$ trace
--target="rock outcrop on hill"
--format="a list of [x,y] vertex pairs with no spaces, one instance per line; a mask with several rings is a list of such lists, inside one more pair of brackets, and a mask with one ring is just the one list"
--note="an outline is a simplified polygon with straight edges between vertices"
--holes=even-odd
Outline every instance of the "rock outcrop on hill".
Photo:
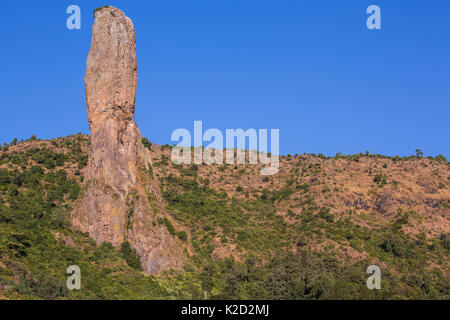
[[183,256],[179,240],[170,235],[163,223],[155,223],[164,212],[158,184],[152,175],[150,153],[143,145],[140,132],[134,120],[137,82],[137,66],[135,32],[132,21],[120,10],[112,7],[106,7],[96,11],[90,52],[88,56],[85,78],[87,113],[90,129],[91,150],[89,154],[88,165],[85,171],[85,191],[72,214],[73,228],[89,233],[98,243],[109,242],[118,247],[125,241],[129,241],[141,258],[142,265],[148,273],[157,273],[172,267],[181,267],[183,263]]

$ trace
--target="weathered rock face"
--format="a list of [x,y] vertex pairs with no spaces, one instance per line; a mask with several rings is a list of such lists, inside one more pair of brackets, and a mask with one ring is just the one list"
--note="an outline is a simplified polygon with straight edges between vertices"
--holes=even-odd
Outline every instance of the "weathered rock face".
[[181,267],[183,263],[183,256],[179,241],[170,235],[164,225],[154,223],[158,219],[155,209],[164,215],[164,209],[157,182],[150,173],[151,161],[149,151],[143,146],[140,132],[134,120],[137,79],[137,69],[135,33],[132,21],[118,9],[110,7],[96,11],[91,47],[87,60],[87,67],[85,78],[87,113],[91,134],[91,148],[87,167],[85,171],[85,191],[71,215],[74,228],[89,233],[98,243],[109,242],[116,246],[127,240],[137,250],[144,268],[148,273],[156,273],[172,267]]

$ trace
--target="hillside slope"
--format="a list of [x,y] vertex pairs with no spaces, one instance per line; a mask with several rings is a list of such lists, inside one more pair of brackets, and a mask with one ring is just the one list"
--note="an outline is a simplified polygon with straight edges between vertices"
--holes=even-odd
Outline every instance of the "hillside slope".
[[[78,135],[46,141],[33,139],[6,146],[0,152],[0,298],[53,299],[65,298],[76,299],[96,298],[103,299],[174,299],[185,298],[202,299],[206,290],[207,298],[316,299],[351,299],[450,298],[449,244],[450,228],[450,165],[445,158],[401,157],[393,158],[369,154],[328,158],[321,155],[283,156],[280,160],[280,172],[273,176],[260,176],[258,165],[174,165],[170,160],[170,147],[153,145],[144,139],[153,159],[153,175],[158,179],[166,210],[162,211],[148,199],[156,213],[153,225],[165,226],[169,232],[186,244],[184,254],[189,263],[181,270],[170,270],[155,276],[146,276],[141,268],[139,258],[126,242],[117,250],[107,243],[97,246],[87,234],[72,231],[69,216],[76,199],[84,192],[83,173],[89,148],[88,136]],[[73,264],[80,266],[82,274],[82,289],[69,291],[65,287],[66,267]],[[366,288],[367,266],[378,264],[382,271],[382,290],[370,290]]]

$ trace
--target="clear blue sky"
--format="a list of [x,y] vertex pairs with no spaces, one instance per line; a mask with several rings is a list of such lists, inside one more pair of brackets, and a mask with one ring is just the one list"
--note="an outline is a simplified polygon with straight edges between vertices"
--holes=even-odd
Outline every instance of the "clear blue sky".
[[[107,4],[120,8],[133,20],[137,34],[138,86],[136,120],[144,136],[159,144],[170,143],[171,132],[178,127],[193,130],[193,120],[202,120],[204,128],[280,128],[280,153],[352,154],[367,151],[389,155],[412,155],[416,148],[422,148],[426,155],[443,155],[450,159],[450,0],[371,1],[299,0],[221,0],[81,1],[2,1],[1,5],[1,108],[0,142],[29,138],[33,134],[45,139],[69,135],[79,132],[88,133],[83,79],[91,37],[94,8]],[[66,7],[71,4],[78,4],[82,11],[82,30],[67,30],[66,25]],[[382,29],[374,31],[366,29],[366,8],[371,4],[380,5],[382,14]]]

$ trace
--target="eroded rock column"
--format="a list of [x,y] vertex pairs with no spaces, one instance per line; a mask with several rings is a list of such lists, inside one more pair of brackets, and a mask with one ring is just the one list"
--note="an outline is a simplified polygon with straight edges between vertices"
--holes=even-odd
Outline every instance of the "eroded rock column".
[[85,175],[84,192],[72,214],[73,228],[89,233],[98,243],[109,242],[118,247],[122,242],[127,241],[137,250],[144,268],[148,273],[156,273],[172,267],[181,267],[183,263],[183,256],[179,241],[170,235],[163,225],[154,224],[157,215],[152,208],[158,208],[158,214],[164,214],[157,181],[153,179],[148,170],[151,165],[150,152],[143,146],[140,132],[134,120],[137,82],[136,38],[132,21],[117,8],[107,7],[96,11],[91,46],[87,61],[85,80],[87,115],[89,121],[91,148]]

